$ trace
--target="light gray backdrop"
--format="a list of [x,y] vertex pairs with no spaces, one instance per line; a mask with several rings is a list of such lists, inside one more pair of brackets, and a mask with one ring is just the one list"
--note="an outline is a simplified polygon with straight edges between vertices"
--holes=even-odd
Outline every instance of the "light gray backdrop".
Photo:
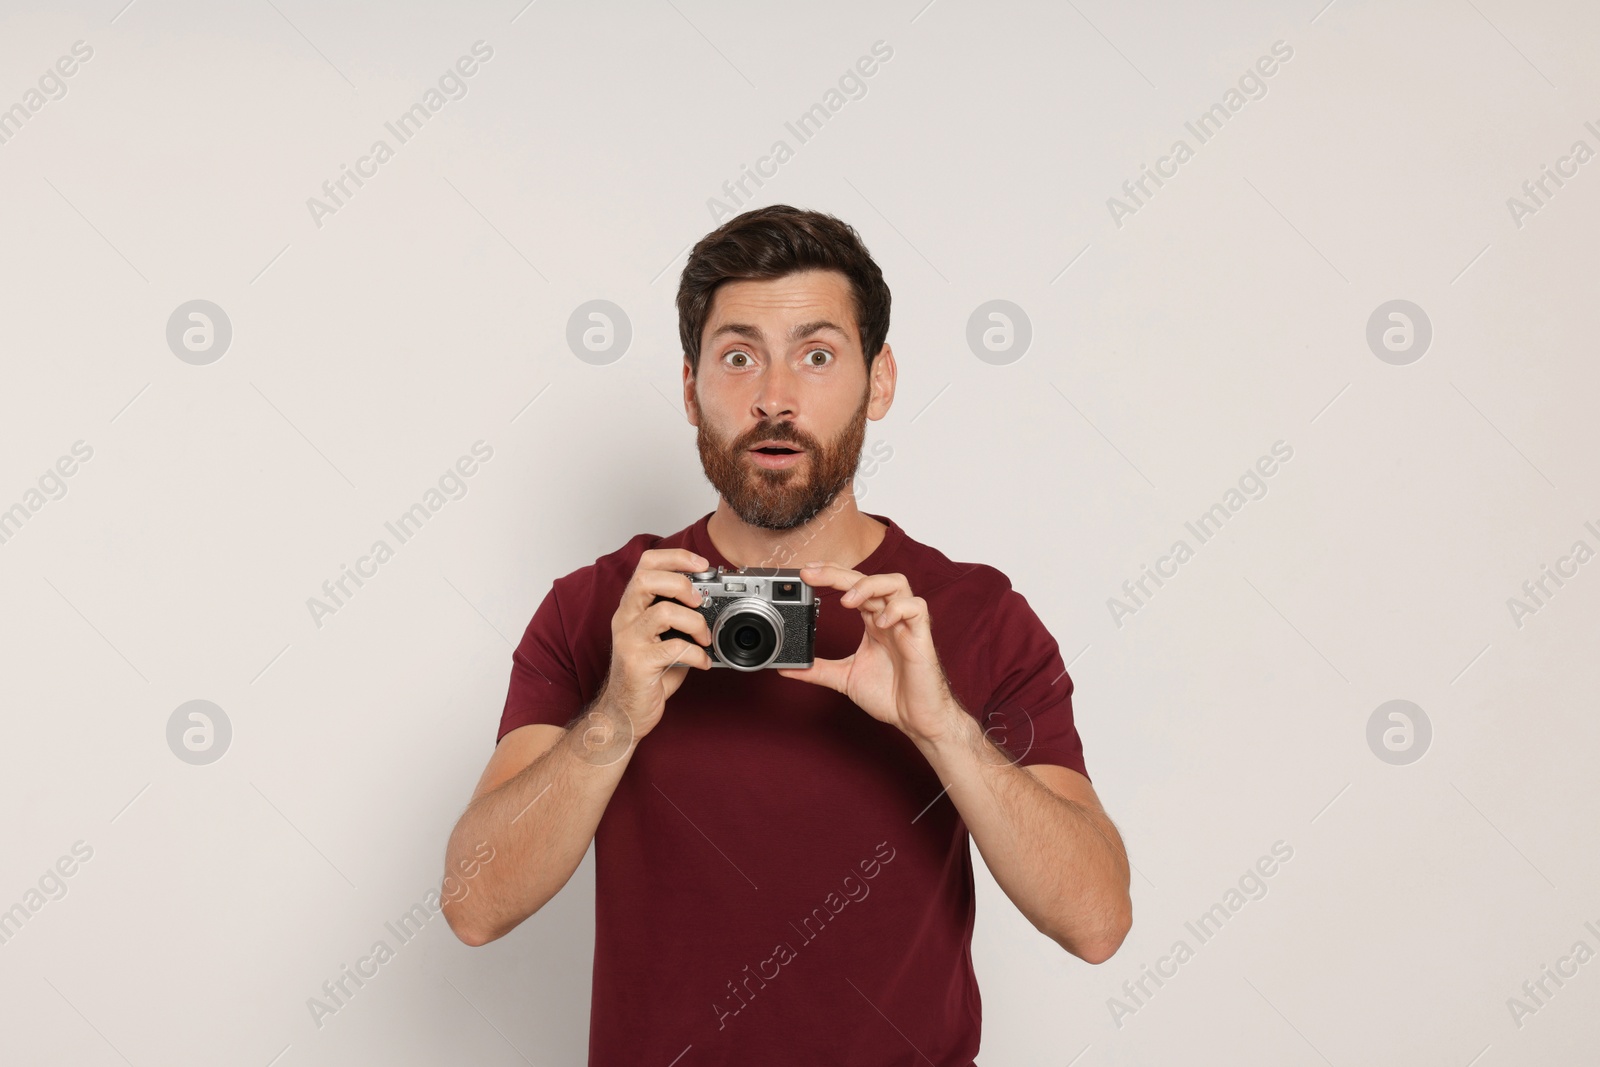
[[[1070,664],[1088,768],[1136,863],[1134,930],[1112,961],[1089,967],[1032,930],[981,868],[977,939],[988,1064],[1571,1064],[1593,1056],[1600,1008],[1600,872],[1594,853],[1600,513],[1594,371],[1600,14],[1592,4],[1489,1],[982,5],[956,0],[772,8],[692,0],[439,4],[110,1],[8,5],[0,25],[0,532],[0,808],[6,815],[0,870],[0,1060],[34,1064],[582,1064],[587,1030],[593,882],[590,862],[543,912],[489,948],[464,948],[436,915],[404,944],[386,927],[439,885],[444,841],[491,750],[515,642],[551,581],[644,531],[673,532],[714,507],[680,406],[674,291],[688,246],[733,211],[774,201],[828,210],[857,226],[892,284],[900,396],[867,441],[888,457],[858,480],[863,505],[951,555],[1004,569],[1051,628]],[[394,954],[333,1011],[309,1003],[382,939]],[[428,518],[404,543],[385,526],[416,504]]]

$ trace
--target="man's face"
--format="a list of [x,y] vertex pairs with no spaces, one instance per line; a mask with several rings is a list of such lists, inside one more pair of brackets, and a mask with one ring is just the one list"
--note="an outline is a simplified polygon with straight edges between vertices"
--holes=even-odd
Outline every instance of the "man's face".
[[[735,513],[747,524],[773,530],[791,529],[812,520],[851,482],[859,460],[868,419],[882,418],[892,397],[893,365],[887,346],[869,383],[847,278],[836,271],[808,270],[772,280],[726,282],[716,291],[704,330],[697,378],[691,378],[685,361],[685,387],[691,422],[698,427],[697,445],[707,477]],[[768,454],[778,448],[793,450],[786,454]]]

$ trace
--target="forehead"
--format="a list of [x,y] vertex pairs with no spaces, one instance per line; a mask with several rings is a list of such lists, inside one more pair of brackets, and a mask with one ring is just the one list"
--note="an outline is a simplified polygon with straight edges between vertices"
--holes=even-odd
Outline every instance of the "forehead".
[[780,334],[791,324],[822,320],[836,323],[847,331],[852,341],[858,341],[851,287],[844,273],[830,270],[805,270],[774,279],[730,281],[722,284],[714,294],[702,335],[708,337],[727,324],[772,325],[775,329],[762,329],[769,337]]

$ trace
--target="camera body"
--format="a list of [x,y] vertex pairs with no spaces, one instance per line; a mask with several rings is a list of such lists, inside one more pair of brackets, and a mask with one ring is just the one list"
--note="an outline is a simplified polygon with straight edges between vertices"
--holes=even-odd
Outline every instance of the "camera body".
[[[800,569],[755,567],[734,569],[718,567],[702,572],[687,572],[687,576],[704,598],[696,610],[705,618],[712,634],[708,649],[713,666],[749,671],[771,668],[804,668],[813,666],[816,622],[821,605],[812,587],[800,579]],[[681,638],[694,643],[694,637],[676,629],[668,629],[659,636],[663,640]],[[657,595],[652,604],[673,598]]]

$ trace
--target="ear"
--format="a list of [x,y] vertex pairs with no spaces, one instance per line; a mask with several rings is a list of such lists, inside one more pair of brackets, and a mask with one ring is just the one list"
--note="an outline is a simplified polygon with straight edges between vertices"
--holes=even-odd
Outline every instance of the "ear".
[[886,343],[873,361],[869,385],[871,391],[867,413],[868,418],[875,421],[884,418],[893,402],[897,378],[897,369],[891,347]]
[[690,425],[695,427],[699,427],[699,414],[696,399],[696,380],[686,353],[683,364],[683,378],[684,400],[687,419]]

